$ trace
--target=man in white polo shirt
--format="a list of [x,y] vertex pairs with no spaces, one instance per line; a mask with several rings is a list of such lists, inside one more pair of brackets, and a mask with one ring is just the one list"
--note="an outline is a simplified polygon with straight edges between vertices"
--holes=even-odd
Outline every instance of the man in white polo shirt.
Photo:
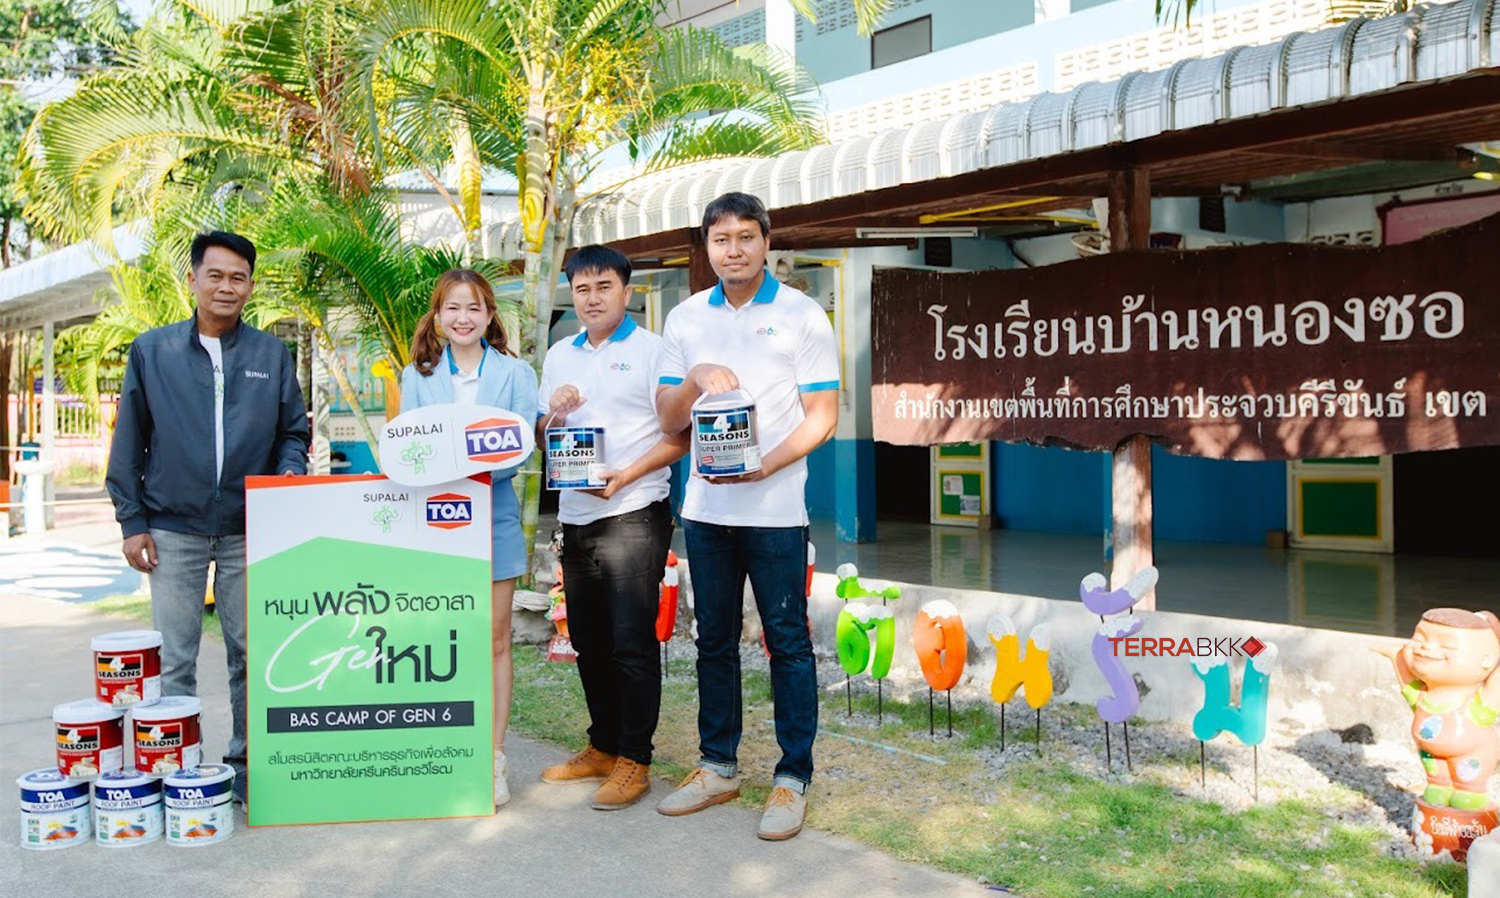
[[733,477],[690,477],[681,513],[693,591],[698,650],[700,765],[657,809],[669,817],[690,814],[739,795],[737,752],[742,726],[739,642],[744,582],[749,577],[769,649],[777,738],[782,754],[757,835],[766,840],[790,839],[801,830],[818,716],[816,671],[807,620],[805,574],[808,518],[805,504],[806,456],[833,435],[837,423],[839,372],[836,342],[826,312],[811,298],[777,281],[764,269],[769,243],[769,217],[759,198],[732,192],[709,203],[702,220],[708,255],[720,285],[692,296],[667,316],[657,402],[663,432],[678,433],[689,427],[692,407],[700,398],[742,391],[756,404],[761,470]]
[[687,435],[663,436],[654,408],[654,392],[662,351],[662,338],[637,325],[626,313],[631,265],[625,256],[610,248],[594,245],[580,248],[565,266],[575,309],[585,330],[550,347],[539,386],[538,441],[545,448],[547,428],[566,425],[604,429],[603,489],[561,491],[558,516],[563,526],[562,562],[571,637],[591,719],[588,747],[565,763],[546,769],[541,776],[548,783],[600,782],[592,806],[605,811],[627,807],[648,791],[652,744],[660,709],[661,671],[655,629],[658,594],[672,532],[668,466],[685,454]]

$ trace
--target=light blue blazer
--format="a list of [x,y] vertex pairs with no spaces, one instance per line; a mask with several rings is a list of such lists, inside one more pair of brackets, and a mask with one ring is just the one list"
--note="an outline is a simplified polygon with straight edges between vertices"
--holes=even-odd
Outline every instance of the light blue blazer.
[[[538,381],[534,368],[523,361],[502,354],[487,346],[481,366],[476,402],[480,405],[498,407],[512,412],[524,422],[534,422],[536,418]],[[522,537],[519,504],[511,481],[520,465],[492,475],[492,579],[497,581],[516,577],[526,572],[530,555]],[[452,359],[446,350],[428,377],[420,374],[413,365],[408,365],[401,375],[401,409],[403,413],[420,407],[454,402]]]

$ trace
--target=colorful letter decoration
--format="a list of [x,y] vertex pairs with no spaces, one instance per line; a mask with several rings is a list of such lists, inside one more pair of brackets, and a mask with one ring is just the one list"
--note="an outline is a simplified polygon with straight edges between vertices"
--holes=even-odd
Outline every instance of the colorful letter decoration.
[[1216,656],[1192,661],[1192,668],[1205,685],[1204,703],[1193,719],[1193,733],[1197,739],[1207,742],[1226,731],[1232,733],[1245,745],[1256,746],[1264,740],[1267,727],[1267,707],[1271,675],[1277,668],[1278,648],[1269,642],[1260,653],[1248,659],[1243,673],[1240,704],[1238,709],[1231,704],[1232,675],[1228,657]]
[[[895,623],[892,611],[888,608],[855,602],[848,605],[841,611],[836,624],[836,640],[839,659],[842,667],[849,676],[859,675],[869,668],[872,678],[879,680],[888,676],[894,655]],[[875,637],[873,664],[869,635],[872,631]]]
[[1050,646],[1050,633],[1047,624],[1039,624],[1029,633],[1024,656],[1020,654],[1019,637],[1014,623],[1008,616],[994,615],[987,624],[987,636],[996,649],[996,670],[991,687],[992,700],[1002,705],[1008,703],[1015,695],[1018,689],[1024,686],[1026,703],[1037,710],[1047,704],[1053,693],[1053,679],[1049,668]]
[[[1133,636],[1143,628],[1143,618],[1131,616],[1103,622],[1092,640],[1092,654],[1113,694],[1097,700],[1096,707],[1099,714],[1107,723],[1120,723],[1128,720],[1138,711],[1140,700],[1139,689],[1119,658],[1114,654],[1110,639]],[[1080,598],[1090,611],[1103,617],[1128,610],[1141,600],[1157,582],[1159,572],[1153,567],[1146,567],[1136,574],[1121,588],[1109,592],[1103,574],[1094,573],[1085,578],[1080,584]]]
[[[836,570],[840,581],[836,588],[836,594],[847,602],[836,621],[836,644],[841,665],[849,676],[861,674],[869,667],[872,678],[881,680],[888,676],[894,656],[895,630],[894,616],[887,607],[847,601],[854,598],[900,599],[901,593],[899,587],[887,586],[877,592],[860,585],[856,566],[847,562]],[[873,631],[875,639],[873,663],[869,635]]]
[[913,626],[913,644],[924,676],[932,690],[947,691],[957,684],[962,674],[967,658],[966,638],[963,623],[955,606],[946,600],[936,600],[925,605],[920,609]]

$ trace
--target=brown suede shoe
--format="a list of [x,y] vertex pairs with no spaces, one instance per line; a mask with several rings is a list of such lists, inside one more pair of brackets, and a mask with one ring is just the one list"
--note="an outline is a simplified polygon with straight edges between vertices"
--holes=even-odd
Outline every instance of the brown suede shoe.
[[546,783],[555,784],[601,782],[607,779],[615,768],[617,757],[599,750],[590,745],[564,763],[547,768],[542,773],[541,779]]
[[596,791],[592,806],[600,810],[617,810],[625,808],[633,804],[650,790],[649,766],[624,757],[619,757],[609,778]]

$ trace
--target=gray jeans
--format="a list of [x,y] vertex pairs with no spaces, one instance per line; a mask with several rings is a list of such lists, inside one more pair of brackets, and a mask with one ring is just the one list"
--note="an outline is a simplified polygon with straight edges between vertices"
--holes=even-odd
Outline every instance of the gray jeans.
[[150,529],[158,554],[158,565],[149,577],[154,627],[162,633],[162,695],[197,695],[197,665],[209,565],[214,562],[214,597],[226,649],[232,721],[232,732],[223,760],[240,771],[244,771],[246,754],[246,545],[244,535],[212,537]]

